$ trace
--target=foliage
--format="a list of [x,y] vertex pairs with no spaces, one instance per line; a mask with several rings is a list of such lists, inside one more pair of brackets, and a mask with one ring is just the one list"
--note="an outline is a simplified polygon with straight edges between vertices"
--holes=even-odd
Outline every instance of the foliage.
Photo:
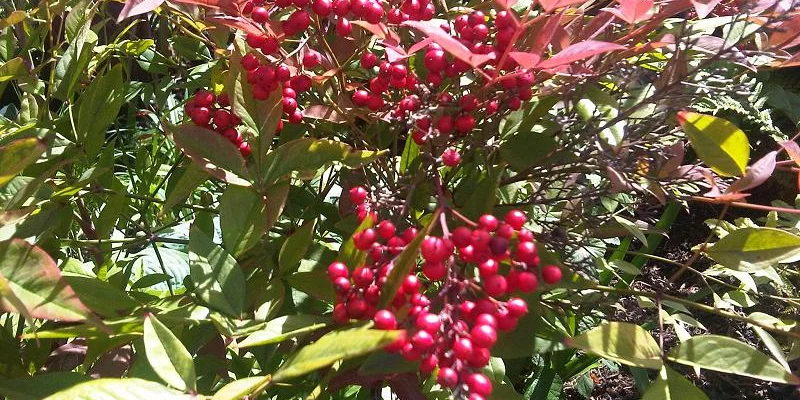
[[796,262],[800,261],[800,222],[796,196],[800,149],[796,142],[798,91],[787,77],[798,63],[800,11],[794,1],[744,0],[430,2],[426,0],[172,0],[68,0],[50,1],[0,0],[0,393],[9,398],[252,398],[551,399],[574,395],[589,398],[608,371],[631,377],[636,387],[626,398],[731,398],[715,381],[722,373],[751,378],[749,386],[800,384],[794,363],[800,355]]

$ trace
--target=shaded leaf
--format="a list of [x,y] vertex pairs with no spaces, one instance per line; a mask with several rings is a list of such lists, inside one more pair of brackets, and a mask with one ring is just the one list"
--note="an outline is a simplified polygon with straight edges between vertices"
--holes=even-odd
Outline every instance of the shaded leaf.
[[732,338],[715,335],[704,335],[693,337],[681,343],[670,351],[668,355],[668,360],[681,364],[700,368],[746,376],[774,382],[793,384],[800,384],[800,378],[789,373],[778,363],[748,344],[742,342]]
[[91,380],[86,375],[73,372],[55,372],[36,375],[30,377],[0,380],[0,393],[11,399],[20,400],[38,400],[76,385]]
[[243,310],[245,295],[244,290],[246,283],[244,275],[234,258],[217,245],[196,226],[191,226],[189,248],[190,276],[195,285],[195,293],[207,304],[233,317],[238,317]]
[[329,140],[322,140],[310,138],[301,138],[287,143],[270,152],[265,159],[263,181],[267,184],[271,184],[292,171],[315,171],[320,168],[330,165],[335,162],[340,162],[351,168],[356,168],[370,162],[383,154],[383,152],[363,151],[355,151],[345,143]]
[[80,97],[76,105],[75,126],[78,141],[85,146],[87,157],[92,158],[96,156],[105,140],[107,130],[116,119],[125,100],[126,87],[123,83],[123,64],[117,64],[102,76],[92,82]]
[[258,193],[250,188],[231,185],[227,187],[220,199],[219,209],[220,217],[220,225],[222,233],[223,243],[227,251],[234,256],[240,255],[255,245],[269,228],[268,223],[267,208],[263,197]]
[[750,148],[746,134],[733,124],[726,120],[714,116],[685,111],[680,111],[678,115],[678,120],[688,137],[699,158],[715,172],[724,176],[739,176],[743,174],[749,160]]
[[568,346],[580,348],[606,358],[627,365],[655,369],[660,369],[663,364],[659,347],[649,332],[635,324],[616,322],[609,322],[585,332],[580,335],[570,339],[564,339]]
[[310,315],[291,315],[287,316],[279,317],[268,322],[264,328],[255,332],[238,344],[238,347],[242,348],[258,346],[269,344],[278,343],[288,339],[326,327],[330,323],[330,318]]
[[539,4],[548,12],[553,10],[559,8],[578,3],[582,3],[586,0],[539,0]]
[[280,382],[295,377],[300,376],[332,364],[337,361],[344,360],[360,356],[381,348],[389,344],[396,339],[400,331],[386,331],[358,328],[353,329],[329,332],[314,343],[303,347],[274,374],[273,381]]
[[417,265],[417,257],[419,249],[422,243],[435,224],[430,222],[425,228],[420,230],[416,237],[410,242],[394,260],[390,271],[385,283],[381,289],[381,295],[378,304],[378,309],[383,309],[394,299],[405,278]]
[[162,4],[166,0],[126,0],[124,6],[117,19],[117,23],[121,21],[132,16],[138,15],[150,12]]
[[735,230],[718,241],[705,252],[717,262],[728,268],[741,271],[753,271],[765,268],[800,255],[800,237],[783,230],[772,228],[760,228],[748,227]]
[[311,220],[306,222],[301,226],[290,236],[286,239],[281,248],[279,254],[279,268],[282,274],[294,272],[310,246],[314,237],[314,229],[316,225],[316,220]]
[[722,0],[690,0],[699,18],[704,18],[710,14],[713,10]]
[[194,391],[196,376],[192,356],[177,337],[152,314],[148,314],[145,318],[143,339],[146,358],[155,373],[169,385],[183,391],[190,390]]

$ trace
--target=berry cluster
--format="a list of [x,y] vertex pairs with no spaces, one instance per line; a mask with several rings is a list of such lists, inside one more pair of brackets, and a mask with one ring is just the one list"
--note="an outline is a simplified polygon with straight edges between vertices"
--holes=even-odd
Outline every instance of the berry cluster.
[[[291,69],[285,64],[281,63],[274,67],[268,60],[262,61],[255,53],[247,53],[241,60],[241,66],[247,73],[246,78],[251,87],[253,97],[258,100],[266,100],[273,91],[280,89],[282,94],[282,110],[289,122],[300,123],[303,118],[303,113],[298,107],[298,95],[307,91],[312,88],[312,80],[308,75],[302,74],[292,75]],[[319,53],[309,50],[304,58],[305,65],[312,67],[319,64]],[[250,39],[257,36],[248,33],[248,44],[252,47],[257,48],[258,40]],[[282,122],[280,122],[277,129],[278,133],[282,128]]]
[[185,103],[185,113],[191,119],[193,123],[199,126],[216,131],[227,139],[238,148],[244,158],[248,157],[251,152],[250,145],[246,142],[237,128],[242,122],[240,118],[234,114],[230,108],[230,102],[228,97],[225,93],[218,96],[211,92],[206,90],[199,90]]
[[[392,221],[384,220],[354,235],[353,241],[356,248],[367,253],[367,262],[351,271],[340,261],[329,265],[327,272],[336,292],[337,300],[333,312],[334,321],[342,324],[352,319],[373,319],[376,328],[389,330],[403,329],[401,337],[385,349],[391,352],[397,352],[409,361],[420,361],[420,372],[427,375],[435,372],[438,384],[453,390],[458,397],[480,400],[488,397],[492,389],[491,381],[480,371],[489,363],[490,350],[497,340],[498,331],[512,331],[528,310],[528,303],[515,293],[534,293],[540,279],[548,284],[557,284],[562,278],[561,268],[553,265],[541,266],[532,231],[523,228],[528,219],[522,211],[514,210],[507,213],[502,221],[491,215],[484,215],[469,226],[460,226],[451,231],[442,225],[443,236],[426,236],[419,247],[420,268],[406,276],[388,308],[378,309],[380,298],[396,257],[418,235],[418,229],[411,227],[399,233]],[[350,200],[359,207],[367,203],[368,193],[362,186],[349,191]]]

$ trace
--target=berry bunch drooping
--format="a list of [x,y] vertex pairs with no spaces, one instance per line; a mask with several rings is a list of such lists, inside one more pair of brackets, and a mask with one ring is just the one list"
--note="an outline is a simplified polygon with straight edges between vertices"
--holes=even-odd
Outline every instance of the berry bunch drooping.
[[[498,332],[512,331],[528,311],[528,303],[520,296],[537,290],[540,279],[547,284],[557,284],[561,279],[561,269],[553,265],[540,266],[540,260],[532,232],[524,228],[528,218],[522,211],[512,210],[501,221],[492,215],[482,215],[474,225],[457,227],[451,231],[444,227],[442,236],[428,235],[423,238],[418,250],[419,266],[403,278],[390,304],[380,304],[381,296],[399,254],[412,242],[420,232],[412,226],[400,233],[392,222],[384,220],[353,235],[353,243],[356,248],[367,253],[367,262],[351,270],[341,262],[330,263],[327,273],[336,291],[333,319],[342,325],[351,319],[372,319],[377,329],[402,330],[402,335],[385,349],[412,361],[420,361],[420,373],[427,375],[435,373],[437,382],[466,398],[477,400],[488,398],[492,390],[492,382],[480,370],[489,363],[492,348],[498,341]],[[363,187],[355,187],[349,191],[349,199],[358,208],[368,203],[369,192]],[[375,218],[375,212],[366,207],[364,211]]]
[[242,122],[240,118],[230,109],[230,102],[226,94],[222,94],[217,96],[212,92],[205,90],[199,90],[185,103],[185,113],[191,119],[194,124],[208,129],[212,129],[227,139],[238,148],[243,157],[248,157],[251,152],[250,145],[244,139],[241,133],[237,128]]

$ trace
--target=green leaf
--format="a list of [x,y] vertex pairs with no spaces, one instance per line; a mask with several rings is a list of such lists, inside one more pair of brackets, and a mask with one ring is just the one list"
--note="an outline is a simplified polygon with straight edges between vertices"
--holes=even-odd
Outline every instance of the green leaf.
[[301,226],[290,236],[286,239],[281,248],[279,254],[279,268],[282,275],[295,271],[300,262],[307,252],[312,242],[314,235],[314,229],[316,224],[316,220],[311,220],[306,222]]
[[417,265],[417,257],[421,244],[435,223],[431,222],[423,229],[416,236],[402,251],[395,260],[386,281],[381,290],[381,295],[378,304],[378,309],[382,309],[392,301],[396,295],[405,278]]
[[391,353],[384,351],[379,351],[371,354],[364,359],[360,364],[358,372],[362,375],[386,375],[404,372],[417,372],[419,369],[419,362],[412,362],[407,360],[397,353]]
[[16,57],[0,65],[0,82],[4,82],[18,77],[23,76],[28,74],[28,70],[25,66],[24,61],[21,57]]
[[[492,349],[492,355],[504,358],[504,359],[527,358],[534,354],[541,353],[549,353],[555,351],[567,349],[561,342],[563,339],[563,334],[552,329],[535,308],[532,308],[529,313],[520,319],[516,329],[506,332],[498,332],[498,341]],[[530,304],[534,304],[534,302],[539,300],[534,298]]]
[[264,387],[271,382],[271,376],[259,376],[244,378],[228,383],[215,393],[211,400],[240,400],[250,395],[260,388]]
[[655,382],[652,383],[644,394],[641,400],[708,400],[708,398],[702,391],[681,375],[668,367],[664,366],[661,370]]
[[714,116],[685,111],[680,111],[678,115],[678,120],[688,137],[699,158],[715,172],[723,176],[738,176],[743,175],[749,161],[750,147],[746,134],[736,126],[728,121]]
[[519,171],[531,166],[536,165],[557,148],[557,143],[552,134],[544,133],[527,132],[518,132],[510,136],[500,145],[499,150],[502,159],[508,163],[510,167],[517,171]]
[[81,321],[90,317],[90,311],[79,299],[72,287],[62,278],[61,273],[53,259],[39,247],[32,246],[23,240],[15,239],[8,241],[0,242],[0,306],[3,310],[20,313],[28,317],[66,321]]
[[190,230],[189,255],[190,275],[195,287],[195,293],[208,305],[234,317],[238,317],[242,312],[244,305],[246,281],[241,269],[234,258],[217,245],[196,226],[192,226]]
[[304,271],[294,273],[284,278],[291,287],[316,298],[323,301],[330,302],[334,302],[336,298],[335,292],[325,271],[323,270],[314,270],[312,271]]
[[420,152],[419,146],[412,140],[406,140],[406,142],[401,158],[399,166],[399,170],[401,174],[403,174],[410,169],[419,156]]
[[366,252],[361,251],[356,248],[353,240],[353,236],[373,226],[375,222],[372,216],[368,215],[359,225],[354,232],[340,247],[336,260],[345,264],[352,270],[366,261]]
[[74,40],[72,40],[68,48],[58,61],[55,67],[55,90],[54,97],[60,100],[66,101],[73,93],[80,78],[88,69],[89,64],[92,58],[94,46],[97,44],[98,37],[91,29],[90,25],[91,21],[87,21],[78,32]]
[[749,227],[736,230],[725,236],[705,251],[715,261],[728,268],[736,270],[750,272],[765,268],[800,255],[800,237],[783,230],[772,228],[760,228]]
[[479,176],[468,177],[467,179],[474,179],[472,186],[468,188],[459,186],[457,194],[457,200],[464,200],[460,210],[462,214],[471,219],[476,220],[482,215],[490,212],[494,206],[497,200],[496,193],[505,168],[493,168],[486,172],[481,172]]
[[44,400],[95,400],[99,399],[110,400],[138,400],[147,399],[170,400],[193,400],[194,395],[185,394],[152,381],[135,378],[116,379],[112,378],[104,378],[82,383],[48,397]]
[[65,274],[62,278],[73,288],[81,302],[94,311],[106,317],[112,318],[121,315],[120,312],[128,311],[140,305],[123,291],[102,280],[92,277],[71,275]]
[[616,322],[609,322],[585,332],[580,335],[564,341],[568,346],[575,347],[591,352],[600,356],[626,365],[654,369],[660,369],[663,364],[659,347],[649,332],[635,324]]
[[264,198],[254,190],[239,186],[229,185],[221,197],[219,208],[223,243],[227,251],[235,256],[240,255],[255,245],[268,229],[267,210]]
[[208,179],[209,175],[198,164],[191,162],[184,168],[179,168],[174,174],[167,187],[167,196],[166,200],[162,206],[162,214],[170,210],[176,205],[186,200],[192,193],[199,186]]
[[291,315],[287,316],[279,317],[268,322],[264,328],[252,334],[237,345],[241,348],[259,346],[281,342],[294,337],[326,327],[330,321],[330,318],[310,315]]
[[123,82],[123,64],[117,64],[103,76],[93,81],[80,97],[76,105],[75,126],[78,142],[85,145],[87,158],[93,158],[98,154],[106,136],[106,130],[116,119],[122,105],[125,100],[126,88]]
[[270,152],[265,159],[262,180],[266,185],[270,185],[292,171],[315,171],[325,166],[329,166],[335,162],[340,162],[351,168],[357,168],[372,161],[385,153],[364,150],[355,151],[345,143],[329,140],[322,140],[310,138],[302,138],[287,143]]
[[36,138],[27,138],[14,141],[4,146],[0,147],[0,187],[6,184],[29,165],[35,162],[39,157],[48,147],[43,142]]
[[73,372],[55,372],[36,375],[30,377],[0,380],[0,393],[2,393],[10,399],[19,400],[34,400],[41,399],[60,391],[90,380],[86,375]]
[[157,375],[169,385],[183,391],[190,390],[195,391],[196,376],[192,356],[175,335],[152,314],[148,314],[145,318],[143,335],[145,354],[150,365]]
[[750,345],[729,337],[714,335],[704,335],[693,337],[681,343],[670,351],[667,359],[677,363],[705,369],[751,377],[774,382],[793,384],[800,384],[800,378],[786,371],[780,364]]
[[147,288],[160,283],[169,281],[173,277],[169,275],[161,273],[157,273],[153,274],[144,275],[131,285],[131,290],[135,290]]
[[176,146],[180,149],[195,163],[215,178],[231,184],[242,186],[251,186],[244,159],[236,146],[219,134],[213,131],[191,124],[172,125],[165,122],[167,129],[171,134]]
[[300,376],[332,364],[337,361],[354,358],[384,347],[395,340],[401,331],[386,331],[358,328],[336,331],[328,333],[315,342],[302,348],[273,375],[273,381],[278,382]]

